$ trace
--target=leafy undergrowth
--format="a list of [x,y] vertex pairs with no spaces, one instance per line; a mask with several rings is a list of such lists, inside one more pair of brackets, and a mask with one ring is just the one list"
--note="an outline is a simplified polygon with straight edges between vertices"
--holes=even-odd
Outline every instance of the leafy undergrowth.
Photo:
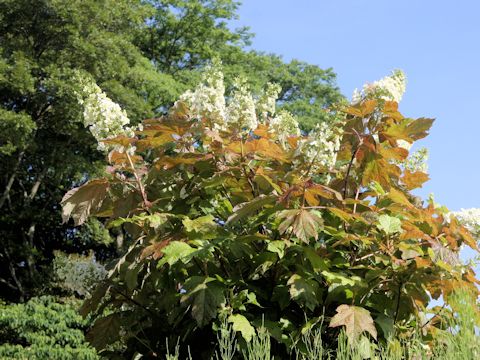
[[[403,334],[398,337],[392,336],[381,342],[372,342],[367,336],[362,336],[353,341],[347,336],[345,331],[340,332],[337,343],[334,349],[325,344],[322,337],[325,332],[323,321],[308,328],[303,329],[301,338],[296,342],[291,353],[288,358],[299,360],[362,360],[366,359],[381,360],[474,360],[480,359],[480,339],[478,332],[479,308],[471,293],[464,291],[457,291],[451,300],[454,316],[444,323],[444,330],[439,330],[434,338],[429,341],[425,341],[423,328],[417,329],[407,337]],[[265,360],[284,359],[271,355],[271,345],[270,336],[267,329],[263,327],[259,329],[247,346],[246,350],[240,351],[236,341],[235,332],[232,327],[227,321],[223,321],[218,333],[215,360],[232,360],[236,359],[251,360]],[[180,347],[177,343],[175,352],[169,355],[168,360],[181,360]],[[187,360],[192,360],[191,353]]]

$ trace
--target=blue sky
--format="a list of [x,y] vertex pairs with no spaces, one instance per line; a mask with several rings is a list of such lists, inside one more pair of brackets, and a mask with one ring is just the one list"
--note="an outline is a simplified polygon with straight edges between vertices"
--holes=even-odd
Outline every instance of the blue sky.
[[430,149],[429,171],[431,179],[419,193],[425,197],[432,191],[435,195],[436,201],[453,210],[480,206],[480,92],[480,1],[476,0],[401,0],[244,0],[240,10],[240,18],[232,26],[249,26],[256,35],[251,48],[282,55],[286,61],[295,58],[316,64],[323,68],[332,67],[337,74],[338,84],[343,94],[350,96],[355,87],[360,88],[366,82],[372,82],[388,74],[395,68],[404,70],[408,78],[407,91],[400,106],[402,113],[410,117],[434,117],[436,121],[429,137],[418,144]]

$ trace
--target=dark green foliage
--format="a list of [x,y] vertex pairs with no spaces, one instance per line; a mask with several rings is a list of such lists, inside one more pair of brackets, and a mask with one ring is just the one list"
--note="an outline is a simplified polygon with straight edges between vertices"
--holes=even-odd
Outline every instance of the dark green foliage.
[[0,164],[2,171],[0,196],[1,222],[0,239],[0,287],[10,290],[1,292],[10,299],[25,299],[41,291],[48,279],[53,250],[59,248],[69,252],[83,252],[89,249],[96,249],[100,257],[111,255],[111,251],[105,251],[108,240],[97,224],[76,230],[62,225],[58,204],[65,190],[98,172],[101,155],[96,150],[96,142],[82,123],[82,110],[74,93],[78,88],[75,78],[76,71],[88,73],[103,87],[108,88],[109,95],[124,107],[133,121],[150,116],[158,105],[170,99],[169,91],[174,91],[167,77],[157,72],[131,41],[134,30],[141,27],[149,9],[134,0],[71,1],[23,0],[0,0]]
[[78,88],[74,75],[78,72],[91,76],[108,95],[125,109],[133,123],[165,111],[182,92],[198,81],[200,68],[213,56],[224,60],[228,85],[238,74],[245,74],[255,90],[262,88],[268,80],[282,84],[281,105],[296,114],[306,129],[324,118],[317,110],[329,105],[339,97],[333,72],[299,62],[285,64],[279,57],[243,51],[251,36],[246,29],[230,30],[226,23],[237,16],[238,2],[231,0],[160,1],[120,0],[0,0],[0,164],[2,171],[0,179],[0,286],[3,296],[13,300],[24,300],[43,291],[50,272],[53,250],[85,253],[93,249],[100,260],[122,253],[129,241],[120,230],[108,235],[101,222],[91,222],[77,229],[62,224],[58,204],[66,190],[102,173],[103,155],[98,152],[93,138],[82,122],[82,110],[75,95]]
[[33,298],[24,304],[0,305],[0,359],[17,359],[42,360],[46,359],[57,360],[91,360],[98,359],[96,352],[85,340],[83,332],[88,324],[77,312],[78,301],[72,300],[59,301],[52,297],[45,296],[37,298]]

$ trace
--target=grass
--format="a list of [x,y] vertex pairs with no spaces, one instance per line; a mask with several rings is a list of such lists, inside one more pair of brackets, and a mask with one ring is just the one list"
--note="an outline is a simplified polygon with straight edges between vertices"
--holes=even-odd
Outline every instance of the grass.
[[[449,303],[455,315],[436,330],[433,340],[428,341],[422,338],[422,327],[408,338],[393,337],[383,343],[372,342],[366,335],[354,341],[349,340],[343,331],[338,336],[336,349],[328,348],[322,338],[322,322],[317,327],[308,329],[297,341],[291,358],[298,360],[362,360],[366,359],[381,360],[473,360],[480,359],[480,338],[478,325],[480,321],[480,309],[470,295],[464,291],[459,291],[451,297]],[[257,330],[256,336],[240,350],[236,338],[236,334],[226,320],[223,320],[217,336],[217,349],[214,360],[278,360],[271,355],[271,346],[270,337],[266,329],[262,327]],[[179,347],[178,343],[173,355],[167,354],[167,360],[179,360]],[[193,360],[190,355],[189,360]]]

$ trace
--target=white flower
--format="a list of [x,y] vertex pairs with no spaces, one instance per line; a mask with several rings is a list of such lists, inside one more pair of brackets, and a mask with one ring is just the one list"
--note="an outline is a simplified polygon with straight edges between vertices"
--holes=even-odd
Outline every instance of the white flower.
[[413,144],[407,141],[399,139],[400,140],[396,140],[397,146],[401,148],[406,149],[408,151],[410,150]]
[[245,79],[237,78],[234,85],[235,89],[233,92],[231,100],[228,105],[226,113],[226,121],[229,127],[233,126],[240,130],[246,130],[248,131],[256,129],[258,125],[256,114],[255,102],[250,92]]
[[354,104],[360,102],[364,98],[376,98],[391,101],[400,102],[406,90],[406,77],[402,70],[394,70],[391,75],[383,78],[370,84],[365,84],[361,92],[355,88],[352,98],[352,103]]
[[291,113],[285,110],[280,110],[276,116],[269,120],[270,128],[276,135],[282,145],[285,146],[287,138],[291,136],[300,136],[300,130],[298,122]]
[[352,95],[352,104],[356,104],[360,102],[362,99],[362,92],[356,88],[355,88]]
[[307,138],[300,141],[299,148],[304,155],[307,164],[312,164],[311,171],[313,173],[317,172],[322,169],[331,169],[336,165],[337,153],[340,147],[341,134],[335,132],[333,127],[325,123],[322,123],[317,125]]
[[98,142],[98,150],[107,150],[107,146],[101,141],[112,138],[122,134],[129,136],[133,135],[133,130],[128,127],[130,121],[126,113],[118,104],[114,102],[101,90],[99,86],[92,81],[84,79],[83,93],[79,100],[84,107],[83,115],[84,117],[84,126],[87,127]]
[[221,68],[221,62],[218,60],[213,60],[211,64],[206,67],[204,72],[202,75],[202,81],[193,91],[189,90],[180,96],[179,100],[187,104],[192,116],[200,118],[206,118],[214,122],[220,128],[224,127],[225,123],[226,110],[224,78]]
[[256,107],[261,119],[265,120],[269,114],[274,116],[276,109],[276,101],[281,90],[281,88],[278,84],[268,83],[264,92],[257,102]]
[[422,148],[413,153],[406,159],[404,163],[405,169],[406,169],[413,173],[418,171],[427,173],[428,171],[428,165],[427,163],[429,155],[428,149],[424,148]]

